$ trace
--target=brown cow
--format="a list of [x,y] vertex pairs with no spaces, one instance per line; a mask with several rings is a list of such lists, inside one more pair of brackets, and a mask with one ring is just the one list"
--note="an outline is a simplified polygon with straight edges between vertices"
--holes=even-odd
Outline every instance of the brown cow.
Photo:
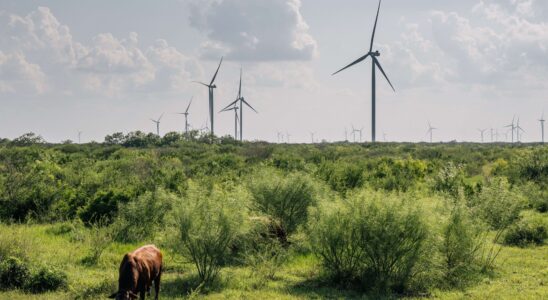
[[162,256],[160,250],[153,245],[147,245],[125,255],[120,265],[119,274],[118,291],[108,298],[119,300],[132,300],[137,299],[139,293],[141,299],[145,299],[145,291],[150,297],[150,291],[153,280],[155,287],[155,299],[157,300],[159,295],[161,274],[163,269]]

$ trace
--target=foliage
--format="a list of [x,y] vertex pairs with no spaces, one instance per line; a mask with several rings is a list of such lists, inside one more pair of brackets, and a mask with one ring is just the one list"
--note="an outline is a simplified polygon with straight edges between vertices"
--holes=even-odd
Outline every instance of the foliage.
[[238,237],[243,235],[246,228],[246,193],[242,190],[229,190],[214,186],[210,191],[191,183],[184,199],[176,213],[176,218],[183,255],[193,262],[198,272],[200,279],[205,283],[211,283],[216,277],[223,263],[229,254],[230,246]]
[[96,222],[112,223],[117,214],[118,206],[129,202],[130,196],[123,192],[114,190],[107,191],[109,192],[102,191],[98,192],[90,202],[80,210],[78,214],[80,218],[84,223],[89,225],[98,223]]
[[456,205],[452,210],[450,215],[447,221],[442,228],[442,242],[439,250],[442,256],[442,269],[444,276],[444,284],[454,287],[460,287],[469,282],[475,274],[477,274],[481,264],[481,258],[484,241],[484,236],[483,232],[479,226],[473,222],[466,208],[461,205]]
[[267,215],[279,221],[284,231],[289,235],[293,234],[297,230],[299,226],[307,222],[308,212],[309,207],[317,204],[317,197],[314,184],[309,177],[303,174],[296,173],[287,175],[278,173],[274,171],[267,171],[260,174],[254,174],[250,187],[254,209],[259,212]]
[[143,241],[152,237],[155,232],[166,224],[166,216],[174,206],[177,200],[177,197],[161,189],[152,192],[148,192],[138,198],[134,201],[126,204],[120,204],[118,218],[114,221],[113,228],[114,239],[118,241],[129,242]]
[[532,212],[529,212],[524,214],[521,219],[509,227],[504,236],[504,243],[508,245],[513,245],[523,247],[533,244],[541,246],[548,237],[548,223],[545,217],[541,214]]
[[3,289],[19,289],[24,287],[29,279],[30,273],[28,266],[22,261],[17,258],[13,257],[9,257],[0,261],[0,287]]
[[54,291],[63,288],[67,287],[67,275],[62,271],[54,268],[48,267],[42,267],[32,273],[25,285],[25,289],[33,293],[43,293],[49,291]]
[[362,192],[339,204],[339,209],[320,209],[311,227],[311,237],[314,250],[322,260],[324,271],[339,279],[358,281],[364,288],[371,289],[383,293],[389,291],[402,292],[411,288],[407,285],[417,272],[418,263],[424,254],[425,244],[428,237],[428,227],[423,223],[421,213],[407,202],[391,195],[368,192]]
[[475,214],[489,225],[492,229],[499,230],[504,229],[511,225],[514,221],[518,219],[521,209],[523,209],[525,202],[519,191],[513,190],[506,179],[498,177],[500,178],[490,178],[482,188],[481,192],[468,203],[473,209]]

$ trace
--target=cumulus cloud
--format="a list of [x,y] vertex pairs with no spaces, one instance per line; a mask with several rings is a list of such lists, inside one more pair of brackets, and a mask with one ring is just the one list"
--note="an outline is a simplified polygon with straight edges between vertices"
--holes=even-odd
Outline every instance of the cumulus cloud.
[[39,94],[45,92],[47,88],[46,82],[46,78],[39,65],[28,62],[23,54],[19,53],[9,54],[5,54],[0,50],[0,93],[13,93],[17,92],[26,93],[30,92]]
[[[117,96],[138,91],[159,89],[163,92],[179,91],[187,85],[191,76],[200,75],[200,66],[197,61],[186,56],[163,40],[159,40],[153,45],[146,47],[139,45],[138,33],[132,32],[125,38],[119,38],[109,33],[101,33],[95,36],[90,44],[86,45],[75,41],[68,26],[60,23],[48,7],[40,7],[25,16],[0,12],[0,50],[5,51],[2,55],[0,93],[15,92],[23,87],[22,81],[28,80],[33,90],[40,93],[46,91],[45,76],[46,73],[52,84],[58,84],[58,90],[65,94],[75,92],[66,90],[66,86],[79,92],[86,91],[111,96]],[[33,63],[29,63],[29,57]]]
[[202,45],[202,56],[209,58],[217,58],[222,55],[234,60],[266,61],[289,60],[311,60],[317,53],[317,41],[308,33],[309,28],[300,11],[301,4],[300,0],[235,0],[205,1],[201,0],[190,5],[190,25],[206,33],[209,40]]
[[[542,78],[548,77],[548,24],[541,20],[537,20],[536,16],[548,6],[547,1],[531,0],[512,0],[498,1],[484,0],[470,8],[469,14],[444,11],[430,11],[429,27],[407,23],[400,40],[392,44],[384,46],[387,62],[400,72],[395,75],[407,85],[417,86],[449,82],[488,87],[496,86],[501,89],[530,88],[540,87],[546,85]],[[429,28],[431,31],[431,36],[424,37]]]

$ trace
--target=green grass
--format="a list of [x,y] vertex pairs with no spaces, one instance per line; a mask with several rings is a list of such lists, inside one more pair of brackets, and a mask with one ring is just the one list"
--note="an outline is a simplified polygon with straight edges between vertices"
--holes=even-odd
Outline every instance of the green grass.
[[[162,279],[161,299],[186,299],[194,297],[202,299],[332,299],[368,299],[359,293],[330,287],[320,281],[318,262],[313,256],[304,254],[296,255],[279,269],[272,278],[267,278],[247,267],[231,266],[222,270],[220,279],[207,290],[201,289],[196,290],[198,280],[192,264],[185,262],[183,258],[164,249],[164,259],[167,269]],[[0,234],[6,236],[17,231],[17,239],[26,240],[31,262],[35,264],[48,264],[56,266],[66,271],[69,277],[69,286],[66,291],[34,295],[18,291],[0,292],[0,299],[80,299],[87,294],[89,299],[105,298],[115,290],[119,263],[123,255],[139,246],[135,244],[113,244],[106,249],[97,266],[85,266],[82,261],[89,251],[87,244],[82,241],[75,241],[67,234],[54,234],[51,229],[60,225],[0,225]],[[548,246],[527,248],[504,247],[499,257],[496,270],[492,276],[486,277],[480,282],[463,290],[443,291],[434,291],[430,298],[445,299],[548,299]]]

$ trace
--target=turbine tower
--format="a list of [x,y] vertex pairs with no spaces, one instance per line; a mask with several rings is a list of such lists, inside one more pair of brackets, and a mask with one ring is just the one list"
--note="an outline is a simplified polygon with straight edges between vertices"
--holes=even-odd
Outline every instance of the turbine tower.
[[542,141],[543,145],[545,143],[544,136],[544,124],[546,120],[544,118],[544,111],[541,117],[541,119],[539,119],[539,121],[541,125],[541,131]]
[[82,131],[78,131],[78,144],[81,144],[81,136],[83,132]]
[[150,120],[156,124],[157,134],[159,136],[160,136],[160,132],[159,125],[160,127],[160,122],[163,116],[163,112],[162,114],[157,120],[151,119]]
[[373,53],[374,39],[382,0],[379,0],[379,3],[371,40],[369,52],[365,55],[361,57],[347,66],[336,72],[332,75],[335,75],[342,71],[355,65],[365,60],[366,58],[371,57],[372,61],[372,129],[372,142],[376,142],[376,68],[378,68],[388,82],[391,88],[395,91],[393,86],[382,67],[377,57],[381,56],[378,50]]
[[316,143],[315,142],[315,134],[317,133],[313,132],[310,132],[311,140],[312,144]]
[[511,132],[511,143],[514,143],[514,132],[515,128],[516,128],[514,123],[515,121],[515,116],[514,116],[511,124],[510,124],[504,127],[509,128],[510,128]]
[[234,135],[234,139],[237,140],[238,138],[238,123],[239,119],[238,112],[239,107],[236,105],[235,105],[231,107],[227,107],[219,112],[223,112],[234,111],[235,117],[235,122],[234,126],[235,128]]
[[427,134],[429,134],[430,138],[430,143],[433,143],[433,131],[438,129],[439,128],[432,127],[429,121],[428,122],[428,127]]
[[520,124],[520,120],[518,117],[517,126],[515,127],[517,136],[517,141],[518,143],[521,142],[521,137],[520,132],[526,133],[524,132],[526,131],[522,128],[521,128]]
[[240,141],[243,141],[243,109],[244,105],[250,108],[256,113],[258,113],[245,99],[242,95],[242,68],[240,71],[240,80],[239,85],[238,96],[236,100],[228,105],[223,110],[236,105],[237,105],[239,101],[240,116]]
[[223,60],[222,56],[218,67],[210,83],[208,84],[202,82],[194,81],[194,83],[197,83],[205,86],[208,88],[209,96],[209,112],[210,114],[211,132],[212,137],[214,134],[214,89],[218,87],[215,84],[215,80],[217,76]]
[[480,132],[481,136],[481,143],[484,143],[484,134],[487,129],[476,129]]
[[192,103],[193,99],[193,97],[192,97],[184,113],[179,113],[177,114],[184,115],[185,119],[185,135],[188,135],[188,131],[189,125],[188,121],[189,109]]

